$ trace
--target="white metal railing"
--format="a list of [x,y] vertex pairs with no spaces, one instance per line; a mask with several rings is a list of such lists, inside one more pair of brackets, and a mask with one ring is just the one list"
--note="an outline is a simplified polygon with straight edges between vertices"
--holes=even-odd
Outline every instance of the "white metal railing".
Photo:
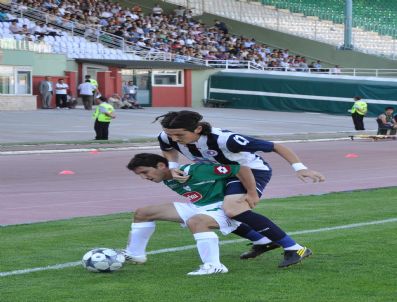
[[229,60],[230,61],[221,60],[211,61],[206,61],[206,65],[217,68],[226,69],[244,69],[251,70],[274,71],[283,71],[287,73],[294,73],[299,72],[315,74],[332,75],[339,76],[344,75],[351,76],[374,77],[397,77],[397,69],[381,69],[359,68],[341,68],[336,74],[333,68],[308,68],[290,67],[286,68],[280,67],[264,67],[254,62],[248,61],[239,61]]
[[[250,24],[283,32],[310,39],[320,41],[338,47],[342,46],[344,42],[344,27],[341,20],[337,22],[320,20],[318,17],[306,17],[298,13],[292,13],[287,10],[281,10],[274,7],[262,5],[260,2],[252,1],[230,0],[164,0],[162,1],[184,6],[192,10],[194,15],[200,15],[205,12],[216,15]],[[361,52],[397,60],[397,41],[395,37],[397,36],[397,29],[388,32],[389,35],[381,34],[384,30],[377,25],[372,25],[372,31],[365,30],[359,27],[353,27],[353,40],[354,50]]]

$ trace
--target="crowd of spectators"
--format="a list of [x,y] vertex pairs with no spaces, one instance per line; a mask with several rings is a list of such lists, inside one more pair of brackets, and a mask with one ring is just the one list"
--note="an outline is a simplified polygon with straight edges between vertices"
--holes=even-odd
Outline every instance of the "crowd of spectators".
[[194,61],[195,59],[215,61],[220,60],[229,60],[230,65],[239,61],[247,61],[262,68],[291,71],[309,71],[324,72],[320,61],[308,63],[305,57],[290,54],[288,49],[273,49],[264,43],[258,43],[256,39],[230,34],[225,23],[215,20],[213,25],[208,26],[194,19],[192,11],[179,6],[170,14],[165,14],[159,4],[155,5],[150,13],[145,15],[138,4],[130,8],[124,8],[117,2],[90,0],[20,0],[15,3],[19,9],[30,7],[40,10],[48,14],[48,20],[60,26],[84,29],[90,33],[97,31],[103,31],[125,39],[139,49],[165,52],[171,54],[175,61],[179,62]]

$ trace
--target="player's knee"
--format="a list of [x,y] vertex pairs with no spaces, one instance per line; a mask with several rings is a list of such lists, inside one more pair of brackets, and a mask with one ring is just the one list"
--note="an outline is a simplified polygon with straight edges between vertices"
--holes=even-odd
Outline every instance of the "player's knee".
[[239,214],[240,214],[241,211],[235,205],[230,203],[231,204],[225,204],[223,205],[223,209],[227,217],[233,217]]
[[134,222],[140,222],[147,221],[149,218],[149,216],[145,208],[137,208],[134,215]]
[[204,220],[197,216],[193,216],[186,223],[189,228],[193,233],[206,231],[210,229],[209,228],[208,223]]

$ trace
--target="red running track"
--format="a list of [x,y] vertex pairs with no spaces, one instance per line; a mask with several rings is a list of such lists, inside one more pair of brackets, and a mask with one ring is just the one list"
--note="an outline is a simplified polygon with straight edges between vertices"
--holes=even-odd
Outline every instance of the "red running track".
[[[0,225],[20,224],[85,216],[90,216],[131,211],[142,205],[155,204],[173,201],[181,198],[161,184],[156,184],[141,179],[125,168],[129,160],[134,154],[146,151],[111,151],[92,154],[88,152],[76,153],[25,155],[0,155]],[[331,141],[330,142],[292,143],[286,144],[298,153],[304,163],[312,169],[322,172],[326,177],[326,182],[318,184],[302,183],[287,163],[276,154],[262,154],[273,168],[273,177],[263,197],[269,198],[299,195],[322,194],[332,192],[393,186],[397,186],[397,141]],[[75,175],[57,175],[62,170],[73,170]],[[346,154],[357,154],[358,158],[346,158]]]

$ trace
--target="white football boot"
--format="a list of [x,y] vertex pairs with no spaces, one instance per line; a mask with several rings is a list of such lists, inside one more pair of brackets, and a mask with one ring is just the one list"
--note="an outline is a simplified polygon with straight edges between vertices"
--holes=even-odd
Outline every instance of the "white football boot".
[[139,256],[135,256],[130,253],[126,250],[122,250],[122,254],[124,255],[126,262],[132,263],[135,264],[142,264],[146,262],[147,260],[147,259],[146,255]]
[[226,273],[228,272],[228,270],[222,263],[220,266],[216,266],[212,264],[206,263],[207,264],[200,265],[199,269],[195,271],[190,272],[186,275],[192,276],[205,275],[217,274]]

